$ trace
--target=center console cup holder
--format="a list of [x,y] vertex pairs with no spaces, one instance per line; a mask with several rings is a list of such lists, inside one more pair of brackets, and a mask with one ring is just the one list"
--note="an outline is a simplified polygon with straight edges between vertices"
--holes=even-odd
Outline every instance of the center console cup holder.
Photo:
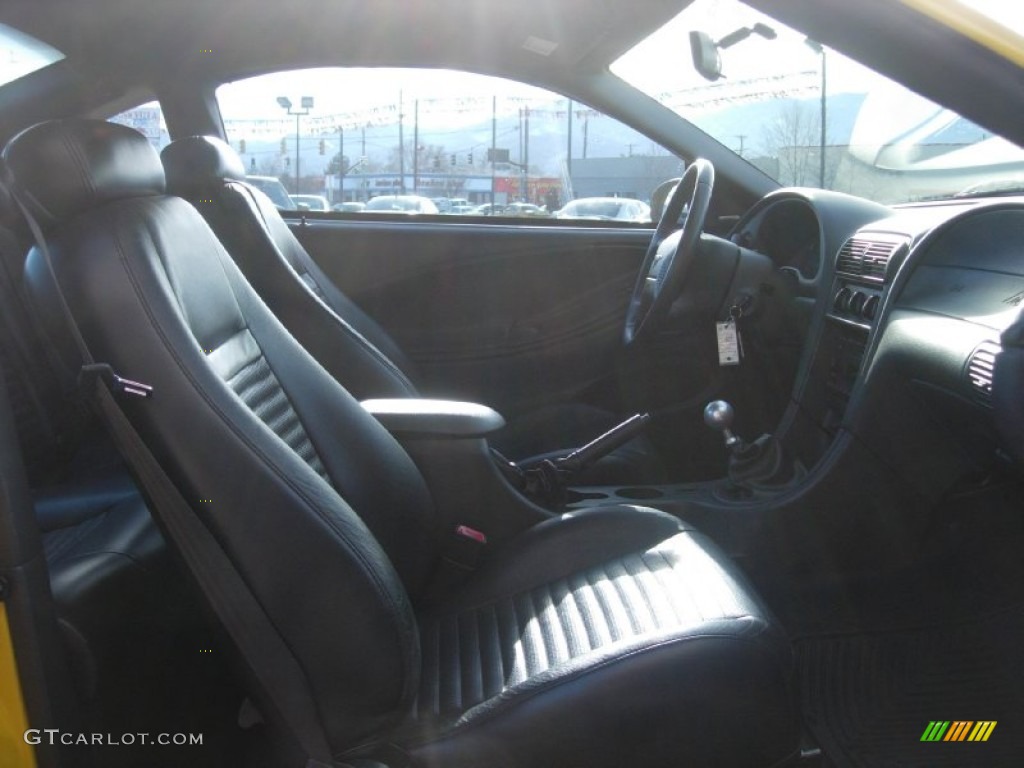
[[665,496],[664,492],[655,487],[629,487],[625,488],[620,488],[615,491],[615,495],[622,498],[639,501],[660,499]]

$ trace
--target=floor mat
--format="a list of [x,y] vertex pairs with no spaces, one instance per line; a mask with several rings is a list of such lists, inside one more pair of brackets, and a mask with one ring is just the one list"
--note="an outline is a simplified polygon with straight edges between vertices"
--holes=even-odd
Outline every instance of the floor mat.
[[[963,623],[869,633],[810,636],[795,641],[805,722],[826,755],[825,765],[861,768],[920,766],[930,768],[975,766],[989,768],[1024,765],[1024,604]],[[931,722],[996,721],[986,742],[951,741],[921,742]],[[952,725],[945,733],[955,734]]]

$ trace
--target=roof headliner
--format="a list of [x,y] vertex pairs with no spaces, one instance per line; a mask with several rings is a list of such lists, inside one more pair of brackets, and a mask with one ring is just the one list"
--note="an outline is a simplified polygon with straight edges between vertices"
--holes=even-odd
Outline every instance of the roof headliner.
[[[598,75],[621,53],[688,4],[691,0],[515,0],[292,0],[283,3],[258,0],[10,0],[0,7],[0,20],[56,46],[67,55],[66,82],[50,96],[51,111],[96,108],[103,100],[112,101],[131,91],[173,89],[223,82],[263,71],[335,64],[354,66],[431,66],[498,74],[587,97],[587,74]],[[892,0],[746,0],[750,4],[906,83],[909,87],[1024,145],[1024,126],[1017,113],[1024,84],[1023,69],[978,44]],[[527,51],[522,45],[531,36],[558,43],[550,57]],[[32,113],[38,94],[25,92],[23,101]]]

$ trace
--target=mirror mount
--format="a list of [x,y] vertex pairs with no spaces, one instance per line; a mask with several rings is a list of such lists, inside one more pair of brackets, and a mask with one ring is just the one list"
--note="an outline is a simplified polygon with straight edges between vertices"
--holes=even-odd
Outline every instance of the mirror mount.
[[709,34],[701,31],[693,31],[689,33],[692,57],[694,66],[697,72],[706,79],[713,82],[719,80],[724,76],[722,70],[721,51],[737,44],[755,34],[768,40],[776,39],[777,35],[776,31],[767,25],[759,22],[749,27],[742,27],[728,34],[717,42],[713,40]]

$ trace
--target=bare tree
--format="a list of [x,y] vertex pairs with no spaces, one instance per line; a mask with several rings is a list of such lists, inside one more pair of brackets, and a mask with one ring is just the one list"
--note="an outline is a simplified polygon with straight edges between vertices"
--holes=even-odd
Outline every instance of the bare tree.
[[348,156],[336,153],[327,164],[325,171],[328,174],[338,174],[340,169],[347,170],[351,167],[352,162]]
[[256,171],[256,175],[269,176],[278,176],[282,174],[283,168],[283,163],[280,155],[274,154],[261,156],[257,162]]
[[779,165],[779,181],[785,185],[803,186],[816,184],[819,179],[820,125],[820,114],[808,103],[797,101],[788,101],[780,104],[776,118],[763,127],[762,142],[765,153],[770,157],[777,158]]
[[821,152],[825,151],[825,188],[834,188],[840,162],[845,152],[843,147],[830,144],[821,147],[821,130],[820,109],[816,103],[797,101],[788,101],[780,104],[775,118],[764,126],[762,133],[762,150],[766,157],[777,163],[777,180],[785,185],[804,186],[818,186],[821,181]]
[[[450,155],[446,154],[443,146],[435,145],[420,145],[418,152],[418,167],[421,172],[434,170],[435,159],[441,169],[451,169]],[[396,145],[390,149],[388,160],[383,170],[395,172],[399,170],[402,158],[400,148]],[[404,166],[407,173],[411,173],[414,165],[414,160],[417,156],[417,151],[411,141],[406,141],[404,147]]]

